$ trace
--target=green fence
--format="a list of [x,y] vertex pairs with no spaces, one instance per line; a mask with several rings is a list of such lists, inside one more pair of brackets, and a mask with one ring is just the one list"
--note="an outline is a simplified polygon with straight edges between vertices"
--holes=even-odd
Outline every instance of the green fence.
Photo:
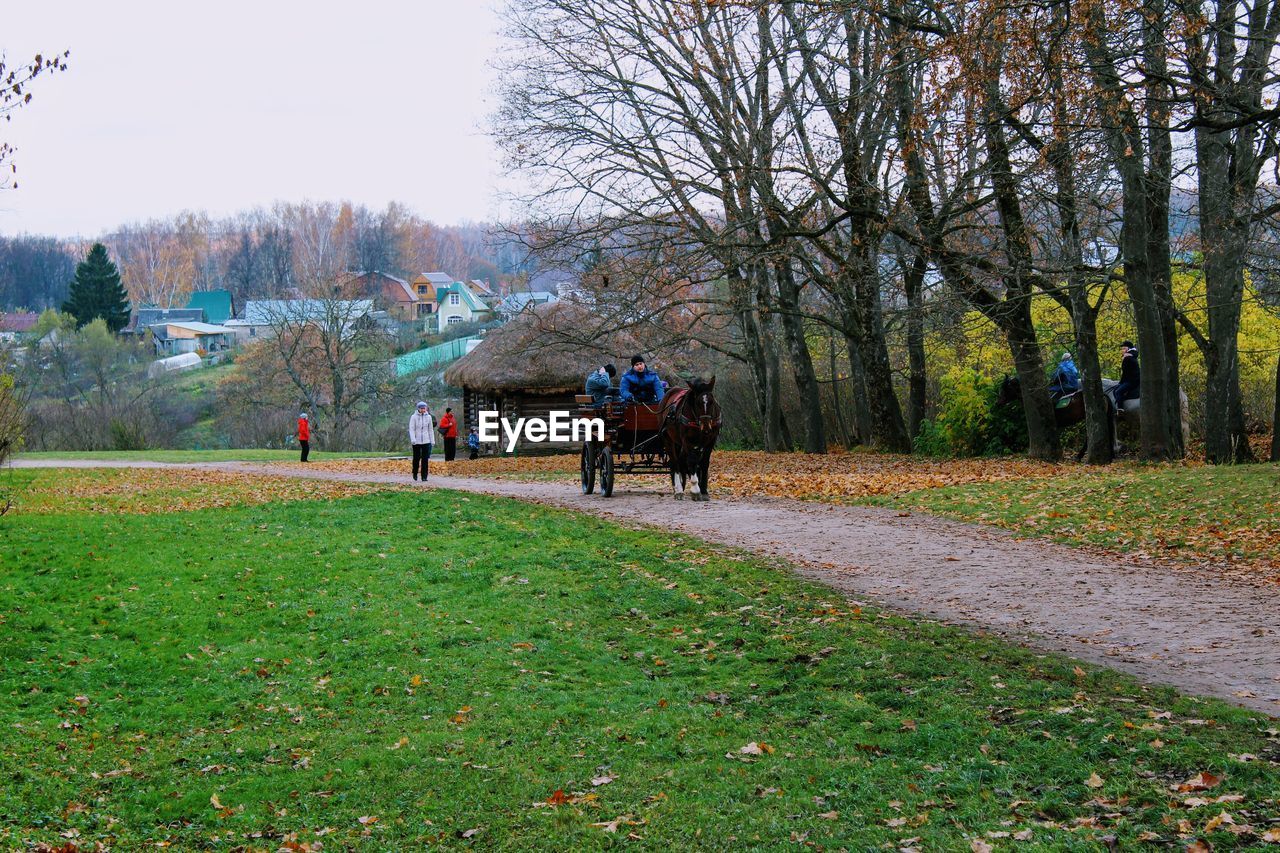
[[469,342],[481,340],[477,337],[457,339],[433,346],[411,352],[396,358],[396,376],[403,376],[435,368],[439,368],[465,355]]

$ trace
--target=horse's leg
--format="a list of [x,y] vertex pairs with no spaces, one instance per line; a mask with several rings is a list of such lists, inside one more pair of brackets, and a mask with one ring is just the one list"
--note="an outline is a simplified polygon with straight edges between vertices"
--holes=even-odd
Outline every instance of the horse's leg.
[[711,452],[710,447],[702,451],[699,462],[699,469],[700,471],[699,482],[704,502],[710,500],[708,491],[709,487],[709,463]]

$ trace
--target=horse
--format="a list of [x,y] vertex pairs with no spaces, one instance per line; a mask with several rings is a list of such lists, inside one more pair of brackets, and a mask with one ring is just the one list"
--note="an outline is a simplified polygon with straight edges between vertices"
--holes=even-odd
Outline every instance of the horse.
[[[1061,430],[1083,422],[1086,417],[1083,391],[1077,391],[1064,395],[1054,395],[1054,411],[1056,427]],[[1006,375],[1001,384],[996,400],[997,407],[1021,400],[1021,386],[1019,376]],[[1106,402],[1107,427],[1113,456],[1120,452],[1120,446],[1116,438],[1116,410],[1110,393],[1104,395]],[[1082,460],[1087,450],[1087,443],[1077,452],[1076,461]],[[1104,391],[1109,381],[1114,387],[1115,381],[1103,379]]]
[[[1136,433],[1140,415],[1140,398],[1127,399],[1119,411],[1119,422],[1125,425],[1125,433]],[[1179,387],[1180,416],[1183,444],[1184,448],[1190,443],[1190,428],[1189,401],[1186,393]],[[1110,404],[1114,404],[1114,390],[1119,384],[1118,380],[1102,378],[1102,386]]]
[[[670,469],[673,496],[677,499],[683,499],[691,479],[694,489],[692,501],[709,501],[708,488],[709,461],[722,424],[721,409],[713,394],[715,379],[713,375],[708,381],[691,380],[688,388],[673,391],[663,398],[660,408],[663,444]],[[680,489],[676,488],[676,476],[680,476]]]
[[[1124,447],[1119,440],[1121,430],[1117,424],[1124,424],[1127,428],[1124,432],[1133,434],[1139,422],[1140,398],[1126,400],[1122,408],[1118,410],[1115,405],[1114,389],[1119,384],[1118,380],[1103,378],[1102,383],[1107,408],[1108,430],[1111,440],[1113,456],[1119,454]],[[1081,423],[1085,418],[1083,392],[1077,391],[1063,397],[1055,397],[1055,420],[1057,427],[1061,429]],[[1021,399],[1020,377],[1006,375],[1002,382],[996,402],[999,407]],[[1188,396],[1179,388],[1182,431],[1184,446],[1190,441]],[[1087,446],[1082,448],[1077,455],[1077,461],[1083,458]]]

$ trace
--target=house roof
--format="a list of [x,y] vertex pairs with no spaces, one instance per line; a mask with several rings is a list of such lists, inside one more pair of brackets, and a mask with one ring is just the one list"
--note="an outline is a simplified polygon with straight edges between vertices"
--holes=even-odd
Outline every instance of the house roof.
[[204,313],[204,319],[208,322],[216,324],[222,323],[234,316],[234,302],[232,294],[227,290],[194,291],[191,295],[187,308],[192,309],[201,309]]
[[268,300],[250,301],[245,304],[244,325],[267,325],[283,320],[295,322],[322,319],[332,313],[348,320],[369,314],[373,309],[373,301],[368,299],[360,300],[341,300],[335,301],[312,299],[300,299],[298,300]]
[[128,332],[140,332],[148,327],[173,322],[205,322],[207,318],[203,308],[193,308],[166,309],[156,308],[141,308],[137,310],[124,330]]
[[493,297],[497,295],[484,281],[476,279],[468,280],[468,284],[474,292],[482,298]]
[[446,303],[445,297],[451,293],[460,293],[461,300],[465,302],[473,313],[489,312],[490,308],[482,302],[478,298],[472,290],[462,282],[455,281],[446,286],[437,286],[437,300],[443,307]]
[[[632,353],[647,351],[631,332],[603,329],[601,319],[582,307],[568,303],[540,305],[522,313],[510,322],[489,332],[480,344],[449,367],[444,374],[445,381],[452,386],[472,388],[484,391],[537,391],[551,394],[581,391],[587,374],[604,362],[623,364]],[[658,370],[671,363],[654,355],[653,364]]]
[[169,322],[166,326],[178,328],[194,332],[201,335],[220,334],[230,334],[234,333],[234,329],[221,325],[210,324],[201,322]]
[[555,303],[559,300],[554,294],[542,291],[535,292],[531,291],[524,291],[511,294],[500,301],[494,309],[497,313],[514,315],[526,310],[532,305],[538,305]]
[[32,331],[38,322],[38,314],[34,312],[13,312],[9,313],[0,313],[0,332],[24,333]]
[[440,272],[428,272],[420,274],[436,286],[443,285],[449,285],[453,283],[453,277],[447,274]]

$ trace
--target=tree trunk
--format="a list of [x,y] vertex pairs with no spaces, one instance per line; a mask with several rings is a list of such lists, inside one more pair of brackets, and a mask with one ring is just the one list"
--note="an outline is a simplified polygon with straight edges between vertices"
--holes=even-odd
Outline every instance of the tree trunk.
[[778,299],[785,342],[789,353],[792,370],[799,394],[804,428],[804,450],[809,453],[827,453],[827,445],[820,392],[805,333],[804,319],[799,313],[799,290],[789,258],[774,265],[778,290]]
[[923,285],[927,264],[923,253],[917,253],[910,267],[904,269],[904,284],[908,305],[906,336],[909,368],[908,417],[908,430],[913,441],[919,434],[925,415],[927,386],[923,296]]
[[1280,359],[1277,360],[1275,391],[1275,397],[1273,408],[1272,440],[1271,444],[1270,457],[1270,462],[1280,462]]
[[855,425],[855,439],[858,444],[868,445],[872,443],[873,430],[871,410],[866,393],[865,374],[858,341],[852,333],[846,333],[845,338],[848,362],[849,363]]

